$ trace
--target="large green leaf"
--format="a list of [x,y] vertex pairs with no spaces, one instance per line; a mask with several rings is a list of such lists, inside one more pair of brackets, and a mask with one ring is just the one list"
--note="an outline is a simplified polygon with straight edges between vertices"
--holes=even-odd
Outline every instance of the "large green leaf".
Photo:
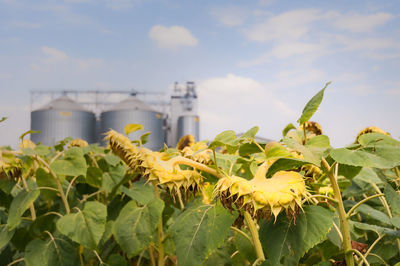
[[293,158],[292,154],[288,151],[289,150],[282,145],[283,144],[278,143],[269,144],[272,145],[265,151],[265,155],[266,159],[270,159],[287,158]]
[[37,190],[35,190],[27,192],[26,190],[21,190],[13,200],[10,207],[9,214],[7,222],[8,225],[10,230],[14,229],[15,228],[19,225],[21,221],[21,217],[24,213],[29,207],[30,204],[34,202],[39,195],[41,193]]
[[389,205],[392,212],[393,216],[400,216],[400,195],[394,190],[390,184],[386,183],[385,186],[384,191],[385,197]]
[[123,187],[122,186],[121,191],[134,200],[136,200],[139,204],[143,205],[154,199],[155,195],[153,186],[152,186],[141,181],[133,183],[133,184],[132,188]]
[[297,121],[300,125],[304,123],[309,120],[316,111],[321,103],[323,98],[324,92],[327,87],[331,82],[327,82],[323,89],[319,91],[316,95],[314,95],[311,99],[306,105],[303,110],[301,116]]
[[330,151],[330,155],[333,159],[339,163],[344,164],[355,166],[367,167],[382,168],[384,169],[391,168],[400,164],[400,149],[393,146],[378,146],[380,147],[369,148],[365,148],[357,150],[352,150],[345,148],[333,149]]
[[259,127],[257,126],[255,126],[240,136],[239,140],[240,142],[244,142],[251,143],[254,139],[259,129]]
[[301,257],[311,248],[323,240],[332,226],[334,213],[319,206],[314,206],[304,206],[304,213],[301,213],[295,220],[295,225],[293,220],[289,220],[285,217],[280,216],[275,223],[271,220],[262,224],[259,232],[261,241],[266,254],[271,260],[271,265],[281,265],[281,260],[284,256],[288,255],[292,257],[294,262],[298,262]]
[[99,168],[90,166],[87,170],[86,180],[87,184],[88,184],[94,187],[99,188],[102,186],[103,178],[103,171]]
[[77,176],[81,175],[85,176],[87,168],[86,162],[82,148],[77,147],[73,147],[66,151],[63,159],[58,159],[50,164],[50,169],[55,173],[61,175]]
[[116,240],[122,249],[122,250],[126,252],[128,257],[130,258],[137,255],[153,241],[153,234],[157,227],[159,221],[161,217],[164,206],[164,202],[161,200],[156,198],[141,207],[139,207],[135,201],[129,201],[123,208],[114,224],[113,231]]
[[106,206],[96,201],[92,201],[85,204],[83,211],[78,210],[78,213],[70,214],[64,216],[57,221],[57,229],[63,234],[67,236],[76,242],[89,249],[95,249],[101,238],[105,230],[107,211]]
[[389,226],[392,224],[390,218],[384,213],[366,204],[361,204],[357,209],[357,211],[363,214],[366,219],[373,219],[380,222],[385,224]]
[[349,221],[350,225],[362,230],[372,231],[376,232],[380,234],[385,234],[389,236],[400,237],[400,230],[393,230],[393,229],[375,225],[364,223],[357,222],[353,221]]
[[[36,181],[38,186],[41,187],[48,187],[52,188],[57,189],[57,184],[52,175],[46,171],[42,168],[38,168],[36,172]],[[45,189],[40,189],[40,193],[45,200],[51,200],[55,198],[58,192]]]
[[32,241],[26,246],[25,251],[25,262],[27,266],[53,266],[57,265],[62,266],[73,266],[80,265],[78,254],[78,251],[71,242],[66,239],[55,237],[57,238],[51,238],[45,241],[45,240],[36,239]]
[[281,158],[274,162],[268,170],[267,175],[267,177],[269,177],[273,176],[276,172],[283,170],[291,170],[296,169],[304,165],[309,164],[309,162],[303,160],[291,158]]
[[183,265],[188,266],[195,265],[199,265],[210,255],[215,251],[224,240],[229,232],[231,226],[237,216],[223,208],[221,205],[205,205],[200,201],[198,201],[179,215],[170,229],[170,230],[175,242],[178,261],[178,265]]
[[103,178],[101,187],[107,192],[110,193],[113,189],[114,187],[118,185],[120,181],[124,178],[125,170],[125,166],[120,164],[119,164],[114,167],[114,166],[109,165],[109,173],[104,173],[102,177]]
[[[299,143],[294,139],[292,138],[287,137],[283,138],[284,145],[285,143],[288,148],[300,152],[304,156],[304,160],[316,165],[320,165],[321,158],[322,154],[321,150],[313,146],[308,147],[303,145]],[[314,147],[314,150],[310,149],[310,147]]]
[[385,134],[375,133],[367,133],[369,134],[364,134],[359,137],[357,142],[363,146],[378,146],[389,145],[396,146],[400,149],[400,142],[396,140],[389,136],[383,135]]
[[13,236],[15,232],[15,230],[11,230],[10,232],[8,225],[4,224],[1,224],[0,227],[0,251],[5,246],[6,246]]
[[239,141],[236,137],[236,136],[235,132],[231,130],[227,130],[217,135],[214,140],[210,143],[209,148],[211,149],[215,149],[215,148],[224,146],[228,148],[227,149],[232,151],[233,152],[237,149],[239,142]]

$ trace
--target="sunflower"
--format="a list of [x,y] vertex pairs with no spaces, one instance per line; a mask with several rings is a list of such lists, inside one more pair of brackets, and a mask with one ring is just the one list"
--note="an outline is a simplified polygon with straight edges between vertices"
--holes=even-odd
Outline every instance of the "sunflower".
[[36,146],[36,144],[30,140],[28,139],[24,139],[20,142],[19,147],[20,149],[27,148],[29,148],[34,149]]
[[68,145],[68,148],[75,147],[87,147],[88,145],[88,144],[85,140],[81,139],[75,139],[71,141],[70,141]]
[[272,162],[266,161],[258,169],[253,179],[249,180],[236,176],[221,178],[218,182],[214,191],[214,195],[219,197],[224,206],[231,209],[233,202],[238,209],[243,209],[249,212],[252,216],[257,218],[270,217],[272,212],[276,219],[279,213],[284,209],[288,215],[294,215],[302,205],[301,200],[306,191],[305,183],[302,176],[298,172],[290,171],[280,171],[276,173],[270,178],[266,179],[265,175]]
[[312,121],[307,121],[299,127],[298,130],[303,131],[303,128],[306,128],[305,129],[308,134],[307,133],[307,138],[309,139],[316,136],[324,134],[322,132],[322,128],[320,124],[316,122]]

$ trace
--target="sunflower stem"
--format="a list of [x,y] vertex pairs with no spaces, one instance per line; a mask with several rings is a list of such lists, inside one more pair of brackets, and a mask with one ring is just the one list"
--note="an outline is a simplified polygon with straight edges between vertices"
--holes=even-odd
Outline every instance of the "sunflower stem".
[[[158,223],[158,266],[164,266],[164,251],[163,240],[164,236],[163,231],[163,226],[162,215]],[[160,199],[160,194],[157,186],[155,184],[154,186],[154,190],[156,198]]]
[[259,241],[259,236],[256,224],[249,213],[246,211],[244,211],[243,214],[248,227],[251,234],[252,239],[255,251],[257,256],[257,260],[255,261],[260,262],[265,261],[265,258],[260,240]]
[[332,171],[331,167],[327,161],[322,157],[321,163],[323,167],[327,173],[334,192],[334,196],[338,203],[336,207],[337,211],[338,211],[340,223],[343,239],[343,246],[345,255],[346,265],[349,266],[354,266],[353,250],[352,247],[351,242],[350,229],[347,216],[344,207],[343,201],[341,195],[340,189],[337,180],[337,170],[338,164],[335,165],[336,172]]
[[187,158],[181,157],[176,157],[170,160],[173,160],[173,166],[181,164],[193,167],[194,168],[208,173],[213,175],[218,178],[224,178],[224,176],[214,169],[211,168],[203,164],[199,163]]

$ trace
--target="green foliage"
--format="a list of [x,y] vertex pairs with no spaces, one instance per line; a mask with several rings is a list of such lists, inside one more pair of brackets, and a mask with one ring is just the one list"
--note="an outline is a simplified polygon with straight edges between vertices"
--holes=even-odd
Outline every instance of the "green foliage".
[[179,265],[199,265],[209,256],[213,253],[224,240],[229,232],[230,228],[236,217],[236,215],[230,213],[219,204],[207,205],[201,203],[201,201],[198,201],[180,215],[177,218],[174,224],[170,229],[176,244],[177,255],[179,263]]
[[[159,152],[139,148],[148,141],[148,132],[131,141],[141,152],[127,155],[136,165],[131,169],[125,164],[126,160],[107,148],[94,144],[84,147],[68,147],[71,138],[67,138],[50,147],[42,145],[14,151],[7,147],[0,147],[0,264],[30,265],[152,265],[153,260],[158,265],[326,265],[333,263],[352,265],[351,242],[367,244],[371,251],[365,258],[370,265],[395,265],[400,259],[400,142],[392,137],[377,133],[370,133],[359,136],[357,142],[346,147],[332,149],[328,135],[304,136],[304,132],[290,124],[282,131],[283,139],[272,143],[258,143],[255,138],[259,128],[254,127],[238,137],[234,131],[228,130],[219,134],[208,144],[204,142],[187,147],[185,151],[166,147]],[[278,184],[263,186],[263,172],[252,181],[259,169],[265,169],[267,180],[279,171],[293,171],[302,176],[306,190],[294,200],[291,195],[297,191],[285,189],[284,179]],[[320,106],[326,86],[307,103],[298,122],[304,125]],[[129,124],[125,129],[125,135],[144,129],[140,124]],[[282,208],[276,220],[272,219],[271,206],[276,213]],[[221,187],[229,187],[229,194],[221,193]],[[242,177],[232,184],[231,176]]]
[[304,206],[304,213],[301,213],[295,220],[279,219],[276,223],[272,220],[261,225],[260,234],[260,238],[264,246],[266,254],[270,257],[272,265],[281,265],[281,259],[286,256],[291,257],[291,264],[296,265],[300,258],[312,247],[324,240],[325,237],[332,226],[333,213],[330,211],[318,206]]

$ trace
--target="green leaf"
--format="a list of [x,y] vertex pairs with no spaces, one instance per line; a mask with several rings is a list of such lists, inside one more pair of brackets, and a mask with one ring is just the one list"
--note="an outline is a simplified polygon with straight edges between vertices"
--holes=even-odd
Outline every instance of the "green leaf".
[[287,158],[291,158],[294,156],[288,151],[289,150],[282,145],[283,144],[277,143],[273,143],[271,147],[268,148],[265,152],[266,159],[270,159]]
[[[321,158],[322,154],[321,150],[317,148],[314,146],[305,146],[299,143],[295,140],[293,138],[285,137],[283,140],[284,144],[289,148],[299,152],[303,154],[304,158],[304,161],[307,161],[318,166],[320,165]],[[311,148],[309,147],[313,147],[313,149]]]
[[339,163],[348,165],[365,167],[384,168],[382,169],[392,168],[400,163],[400,149],[394,147],[386,146],[385,147],[367,148],[369,149],[350,150],[345,148],[333,149],[330,151],[330,155],[333,159]]
[[120,162],[121,162],[120,158],[117,156],[111,153],[107,154],[106,154],[104,158],[108,164],[113,165],[111,166],[115,166]]
[[371,206],[365,204],[361,204],[357,209],[357,211],[365,215],[365,218],[370,218],[385,224],[389,226],[391,225],[391,221],[389,217],[384,213],[371,207]]
[[26,246],[25,251],[25,262],[27,266],[52,266],[56,265],[65,266],[73,266],[80,265],[78,254],[77,250],[72,243],[65,239],[59,238],[51,238],[45,241],[38,239],[33,240]]
[[161,217],[164,206],[164,202],[157,198],[140,207],[139,207],[135,201],[130,201],[124,206],[114,224],[113,231],[116,240],[124,252],[127,253],[128,258],[131,258],[137,255],[153,241],[153,234],[157,227],[159,221]]
[[55,173],[59,175],[77,176],[81,175],[85,176],[87,168],[86,162],[82,148],[77,147],[73,147],[68,150],[65,153],[64,159],[58,159],[50,164],[50,169]]
[[290,170],[297,169],[304,165],[309,164],[309,162],[303,160],[291,158],[281,158],[274,162],[268,170],[267,175],[267,177],[271,177],[272,176],[277,172],[283,170]]
[[327,82],[323,89],[319,91],[316,95],[311,98],[311,100],[307,103],[302,112],[302,113],[301,117],[296,121],[301,125],[310,119],[314,113],[315,113],[323,99],[324,92],[327,87],[331,82]]
[[364,147],[369,146],[376,146],[391,145],[395,146],[400,147],[400,142],[396,140],[389,136],[379,133],[368,133],[361,135],[358,139],[358,143]]
[[143,145],[147,143],[149,139],[149,134],[150,136],[151,132],[146,132],[146,133],[140,136],[140,141],[142,145]]
[[131,133],[139,130],[143,130],[145,128],[140,124],[127,124],[124,129],[126,136],[127,136]]
[[293,220],[289,221],[286,217],[278,217],[276,224],[272,221],[261,223],[260,234],[260,238],[263,248],[270,259],[272,265],[281,265],[281,258],[287,255],[291,256],[294,261],[298,262],[301,257],[311,248],[321,242],[325,237],[332,226],[334,213],[319,206],[308,205],[303,207],[305,211],[296,218],[294,226]]
[[102,188],[108,193],[110,193],[117,184],[124,178],[125,170],[125,166],[120,164],[114,167],[109,165],[109,173],[104,173],[103,176]]
[[[58,189],[57,184],[52,175],[47,172],[42,168],[38,168],[36,172],[36,181],[38,186],[41,187],[49,187],[53,188]],[[54,199],[56,197],[57,193],[56,191],[53,191],[45,189],[40,189],[40,193],[44,199],[49,201]]]
[[0,120],[0,122],[2,122],[6,120],[8,118],[6,117],[2,117]]
[[390,184],[386,183],[384,189],[384,191],[385,197],[392,212],[393,216],[400,216],[400,195],[394,190]]
[[67,236],[76,242],[89,249],[95,249],[101,238],[105,230],[107,211],[106,206],[98,202],[93,201],[86,203],[83,210],[73,214],[68,214],[61,218],[57,222],[57,229],[63,234]]
[[379,234],[385,234],[389,236],[400,237],[400,230],[393,230],[393,229],[375,225],[357,222],[353,221],[349,221],[350,225],[362,230],[373,231]]
[[144,205],[146,204],[155,198],[153,185],[152,187],[151,185],[139,181],[134,183],[133,184],[132,188],[122,187],[122,192],[124,193],[132,199],[137,201],[139,204]]
[[7,223],[10,227],[9,230],[11,230],[15,228],[19,225],[21,221],[21,217],[24,213],[29,207],[29,205],[35,201],[39,195],[41,193],[37,190],[35,190],[27,192],[26,190],[22,190],[13,200],[10,207]]
[[210,149],[214,149],[218,147],[226,146],[228,148],[233,149],[238,146],[238,141],[237,141],[235,132],[231,130],[227,130],[217,135],[214,140],[210,143],[209,147]]
[[291,123],[290,123],[283,129],[282,134],[282,136],[285,137],[290,130],[295,129],[297,128]]
[[99,168],[90,166],[87,170],[86,179],[87,184],[88,184],[94,187],[99,188],[102,186],[103,176],[103,171]]
[[245,141],[252,142],[254,139],[259,129],[259,128],[260,127],[256,126],[252,128],[240,136],[239,140],[243,141],[243,140]]
[[230,227],[238,215],[232,214],[220,205],[205,205],[199,200],[177,217],[170,230],[175,242],[178,261],[180,265],[199,265],[218,248],[227,236],[230,230]]
[[107,260],[107,264],[111,266],[126,266],[128,265],[126,260],[125,259],[125,258],[120,255],[116,254],[112,254]]
[[0,227],[0,251],[5,246],[6,246],[13,236],[15,232],[15,230],[11,230],[10,232],[8,225],[4,224],[1,224]]

